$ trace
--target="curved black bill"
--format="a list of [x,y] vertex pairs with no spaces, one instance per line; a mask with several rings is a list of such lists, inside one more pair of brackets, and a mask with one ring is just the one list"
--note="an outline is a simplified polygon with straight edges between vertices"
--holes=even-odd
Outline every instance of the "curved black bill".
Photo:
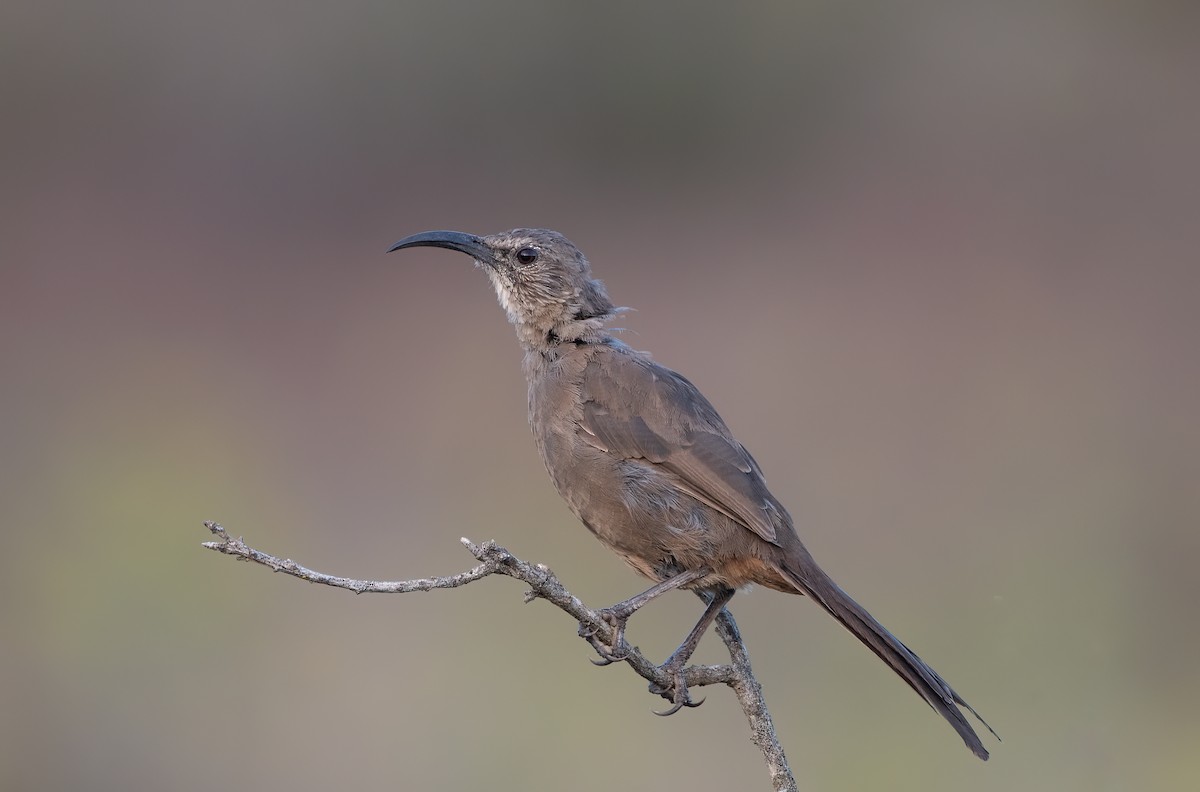
[[424,232],[405,237],[389,248],[388,252],[410,247],[427,246],[446,248],[464,253],[479,261],[490,262],[493,257],[491,251],[480,237],[460,232],[443,230]]

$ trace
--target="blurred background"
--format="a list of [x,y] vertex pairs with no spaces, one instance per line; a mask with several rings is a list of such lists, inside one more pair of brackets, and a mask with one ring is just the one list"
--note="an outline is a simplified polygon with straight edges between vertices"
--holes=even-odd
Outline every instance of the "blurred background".
[[[703,708],[660,720],[642,682],[622,668],[593,669],[569,619],[501,577],[429,595],[359,597],[281,577],[201,549],[211,518],[256,546],[330,573],[384,580],[450,573],[473,565],[457,538],[495,539],[524,558],[548,564],[591,606],[613,604],[644,584],[581,528],[552,491],[527,430],[519,348],[485,280],[463,257],[432,249],[383,254],[399,236],[440,227],[487,234],[519,225],[557,228],[583,247],[626,315],[624,340],[692,378],[752,450],[825,569],[958,688],[1004,737],[986,766],[876,658],[809,602],[759,590],[733,602],[800,786],[813,789],[1185,789],[1200,778],[1199,667],[1200,405],[1200,154],[1196,5],[1176,2],[924,3],[715,3],[385,2],[17,3],[0,7],[0,365],[0,789],[258,789],[769,789],[768,778],[731,693],[713,688]],[[629,637],[652,657],[665,657],[695,620],[700,603],[679,593],[636,616]],[[720,661],[722,645],[708,637],[698,659]]]

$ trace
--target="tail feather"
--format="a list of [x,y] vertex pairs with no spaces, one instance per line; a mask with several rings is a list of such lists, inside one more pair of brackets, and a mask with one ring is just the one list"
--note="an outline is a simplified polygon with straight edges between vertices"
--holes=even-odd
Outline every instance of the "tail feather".
[[989,754],[959,707],[965,708],[999,740],[998,736],[982,717],[927,664],[884,627],[846,593],[810,559],[811,567],[801,573],[784,565],[778,571],[799,590],[825,609],[886,663],[956,730],[970,750],[982,760],[988,760]]

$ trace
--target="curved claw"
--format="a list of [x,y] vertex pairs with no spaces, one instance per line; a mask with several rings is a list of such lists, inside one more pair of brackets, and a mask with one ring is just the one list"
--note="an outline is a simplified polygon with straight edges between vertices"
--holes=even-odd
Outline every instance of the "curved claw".
[[606,666],[627,659],[628,655],[623,653],[619,654],[598,638],[595,633],[595,629],[581,624],[579,632],[580,636],[585,638],[601,658],[589,661],[598,666]]
[[622,661],[628,659],[628,655],[624,653],[619,653],[612,652],[602,645],[594,645],[594,648],[600,656],[602,661],[598,662],[593,659],[592,662],[597,665],[603,666]]
[[680,701],[673,704],[670,708],[665,711],[651,710],[653,714],[664,717],[667,717],[673,715],[685,706],[684,702]]
[[675,714],[684,707],[692,708],[699,707],[706,699],[702,698],[698,701],[692,702],[685,682],[682,668],[670,669],[664,667],[663,670],[670,670],[673,683],[672,688],[662,688],[654,683],[650,687],[651,692],[665,696],[669,690],[674,689],[671,696],[672,706],[665,711],[651,710],[654,714],[665,717]]
[[600,656],[600,660],[591,659],[592,663],[598,666],[604,666],[627,659],[628,655],[618,650],[624,642],[624,630],[627,617],[615,612],[611,609],[604,609],[597,612],[600,617],[608,624],[612,632],[612,641],[610,646],[597,637],[597,627],[581,623],[578,632],[580,636],[586,638]]
[[675,702],[670,708],[664,711],[651,710],[653,714],[660,716],[666,717],[674,714],[684,707],[693,708],[699,707],[707,700],[703,698],[698,701],[693,702],[689,700],[683,700]]

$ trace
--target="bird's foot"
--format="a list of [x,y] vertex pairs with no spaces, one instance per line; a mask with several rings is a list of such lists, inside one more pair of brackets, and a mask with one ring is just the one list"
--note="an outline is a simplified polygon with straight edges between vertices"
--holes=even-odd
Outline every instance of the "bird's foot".
[[658,716],[669,716],[674,714],[684,707],[696,708],[705,702],[703,698],[698,701],[692,701],[685,679],[683,663],[676,662],[672,659],[661,665],[659,669],[671,676],[671,686],[665,688],[654,683],[649,686],[650,692],[662,696],[672,702],[672,706],[664,711],[651,710]]
[[592,663],[599,666],[604,666],[627,659],[628,655],[623,648],[625,626],[630,614],[611,608],[597,610],[597,615],[609,626],[611,633],[611,641],[606,644],[598,635],[597,629],[593,626],[581,622],[579,629],[579,635],[587,640],[599,655],[600,660],[592,659]]

